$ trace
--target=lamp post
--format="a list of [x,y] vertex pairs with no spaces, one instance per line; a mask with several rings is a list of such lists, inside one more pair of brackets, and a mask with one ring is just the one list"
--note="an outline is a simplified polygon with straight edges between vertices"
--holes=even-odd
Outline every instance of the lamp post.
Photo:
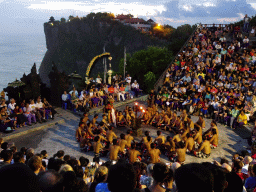
[[111,85],[111,83],[112,73],[113,73],[111,69],[111,63],[112,57],[110,57],[108,58],[110,63],[109,64],[109,68],[108,72],[107,72],[109,76],[108,79],[108,84]]

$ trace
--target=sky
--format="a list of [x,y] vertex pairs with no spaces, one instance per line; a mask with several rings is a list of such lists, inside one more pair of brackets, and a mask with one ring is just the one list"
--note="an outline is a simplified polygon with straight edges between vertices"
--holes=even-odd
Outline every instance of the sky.
[[175,27],[185,24],[208,23],[228,23],[241,20],[246,13],[249,16],[255,15],[256,11],[256,0],[171,0],[106,0],[25,0],[0,0],[0,34],[10,34],[8,33],[21,34],[43,34],[43,23],[48,21],[50,16],[52,16],[58,20],[62,17],[68,18],[69,15],[77,16],[81,17],[86,15],[91,12],[110,12],[116,14],[132,14],[136,17],[147,19],[151,18],[156,22],[162,24],[168,24]]

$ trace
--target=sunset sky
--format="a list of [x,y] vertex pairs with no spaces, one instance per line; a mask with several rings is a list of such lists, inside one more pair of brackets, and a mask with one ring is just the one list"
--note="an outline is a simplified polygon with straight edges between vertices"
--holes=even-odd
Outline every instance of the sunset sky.
[[178,0],[172,0],[174,1],[162,0],[157,1],[149,0],[109,0],[111,1],[93,0],[84,1],[78,0],[27,0],[0,0],[0,14],[1,18],[0,25],[0,33],[43,33],[43,23],[48,21],[49,17],[54,16],[56,20],[62,17],[68,18],[69,15],[77,16],[81,17],[86,15],[91,12],[111,12],[115,14],[132,14],[136,17],[147,19],[151,18],[158,23],[163,24],[168,24],[176,27],[183,24],[208,23],[228,23],[237,21],[243,18],[246,13],[250,16],[255,15],[256,9],[256,5],[255,1],[249,0]]

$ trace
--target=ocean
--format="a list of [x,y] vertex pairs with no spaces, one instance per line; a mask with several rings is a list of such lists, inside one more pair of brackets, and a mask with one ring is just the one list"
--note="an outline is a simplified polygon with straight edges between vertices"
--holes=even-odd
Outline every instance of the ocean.
[[16,79],[20,80],[24,73],[29,74],[32,67],[35,62],[38,71],[44,56],[46,52],[46,43],[44,34],[1,34],[0,37],[0,92],[9,85],[7,84],[16,80]]

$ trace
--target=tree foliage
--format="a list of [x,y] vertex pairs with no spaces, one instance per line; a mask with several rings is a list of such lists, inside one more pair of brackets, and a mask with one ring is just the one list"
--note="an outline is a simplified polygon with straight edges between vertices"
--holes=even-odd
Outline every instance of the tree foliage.
[[[146,49],[145,49],[135,52],[131,57],[128,53],[127,58],[127,64],[126,68],[127,73],[131,75],[134,80],[137,80],[140,85],[141,88],[146,91],[150,90],[154,85],[156,78],[157,80],[169,64],[172,59],[173,56],[171,52],[166,48],[156,47],[150,46]],[[124,59],[121,59],[119,64],[120,72],[124,71],[123,70],[123,67]]]
[[156,81],[156,76],[153,72],[149,71],[150,72],[146,72],[148,73],[144,75],[144,82],[147,86],[146,88],[146,92],[150,92],[150,90],[154,88],[154,85]]

